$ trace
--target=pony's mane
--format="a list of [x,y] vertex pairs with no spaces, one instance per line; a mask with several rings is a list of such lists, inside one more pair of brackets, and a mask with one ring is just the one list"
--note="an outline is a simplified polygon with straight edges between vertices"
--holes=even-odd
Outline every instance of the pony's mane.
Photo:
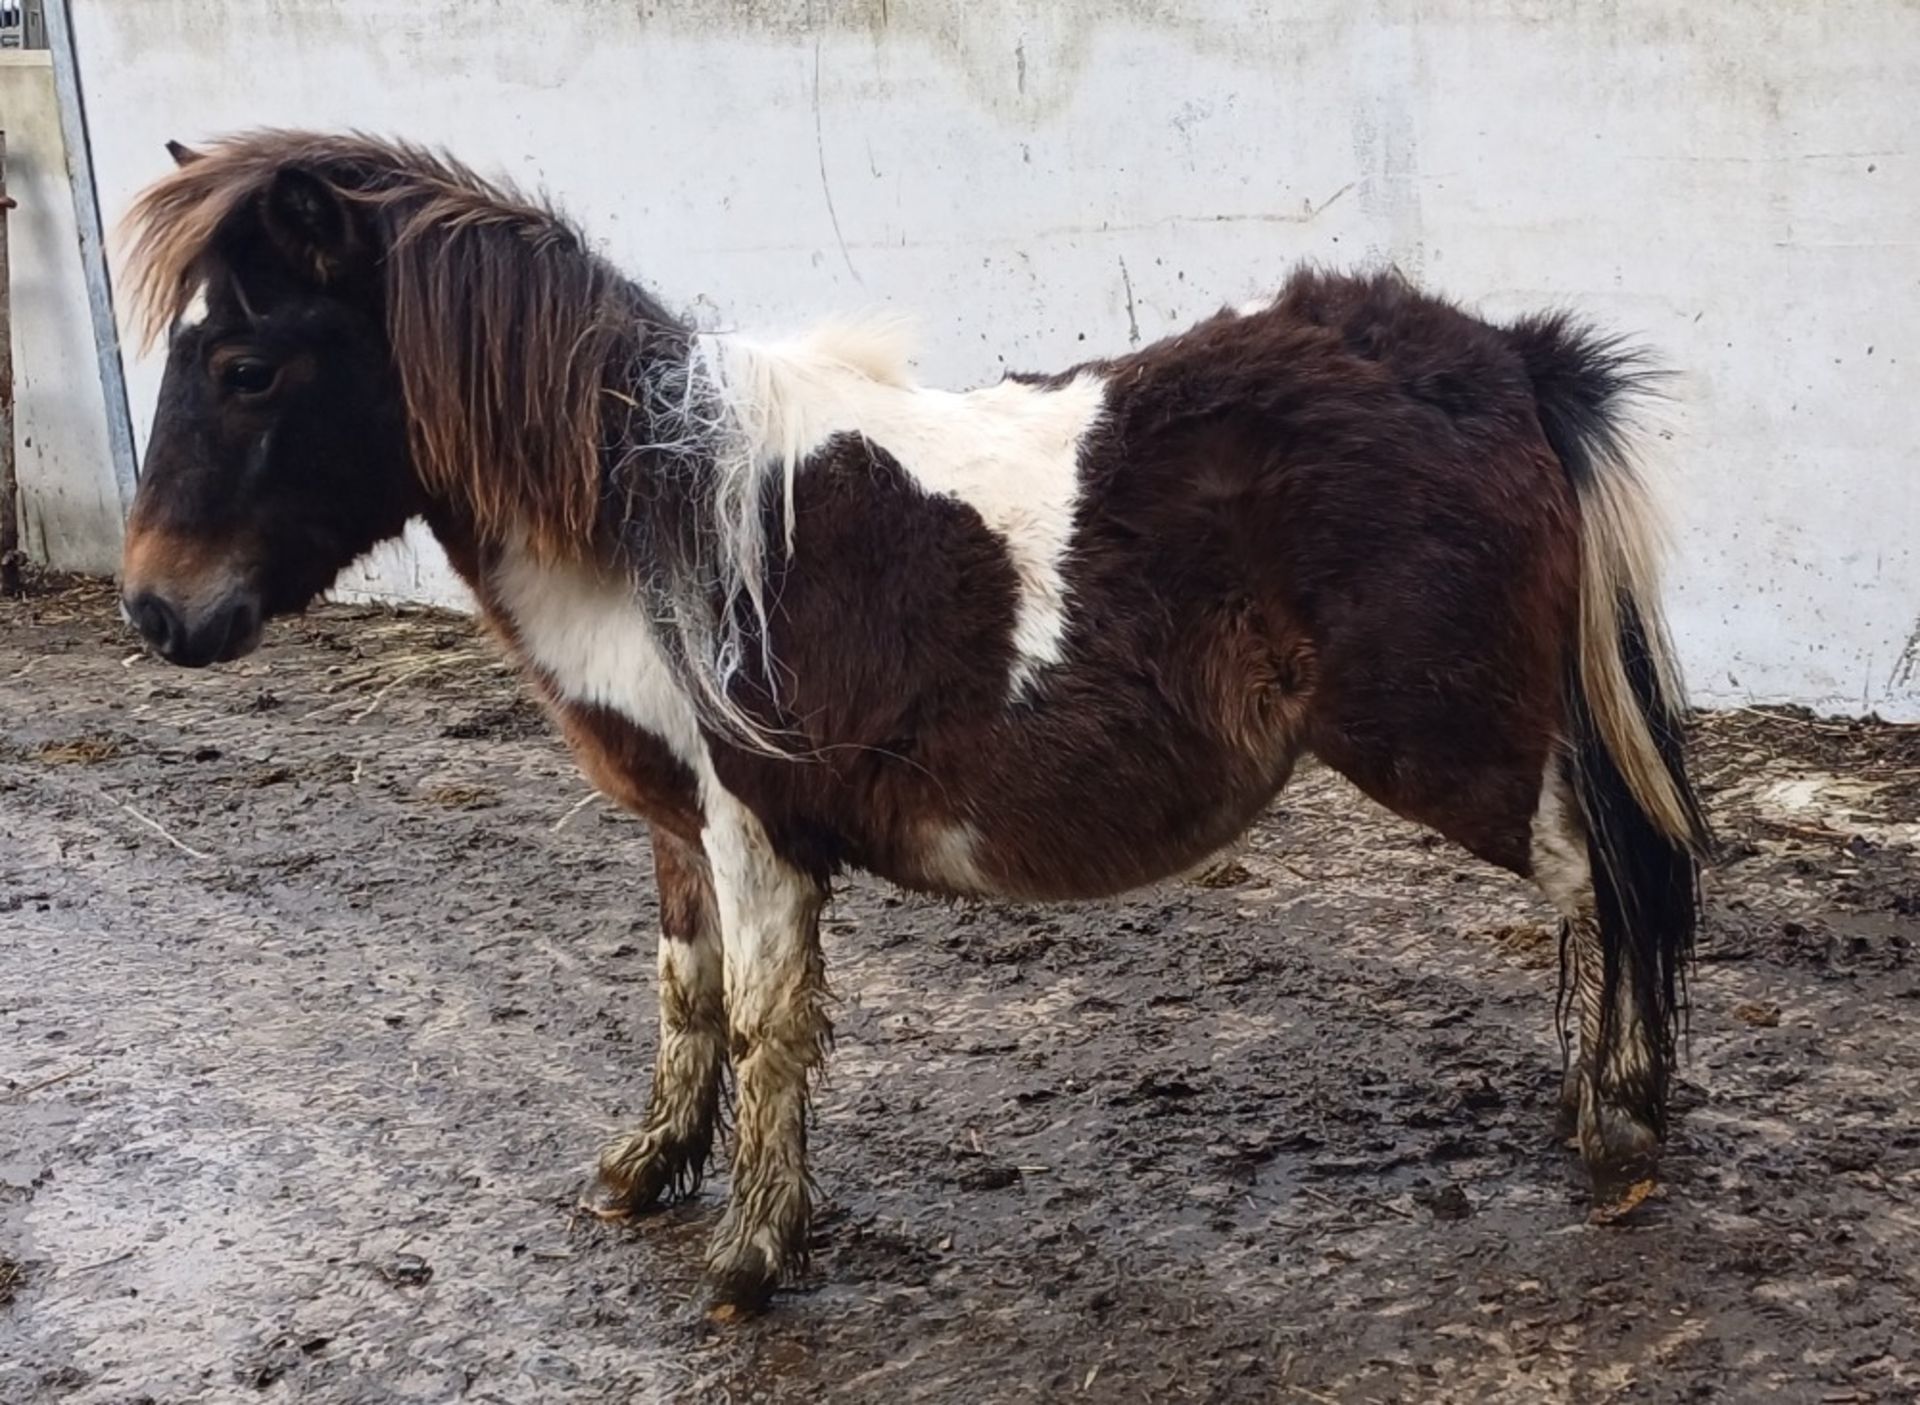
[[655,336],[684,337],[677,321],[587,247],[581,235],[551,207],[484,179],[448,156],[398,141],[268,130],[221,139],[141,193],[124,221],[127,279],[139,336],[150,347],[180,318],[233,241],[260,233],[261,200],[281,171],[294,168],[325,181],[359,217],[381,280],[388,336],[403,389],[415,465],[424,486],[463,503],[483,541],[523,540],[541,559],[580,558],[599,540],[606,392],[622,382],[642,345]]

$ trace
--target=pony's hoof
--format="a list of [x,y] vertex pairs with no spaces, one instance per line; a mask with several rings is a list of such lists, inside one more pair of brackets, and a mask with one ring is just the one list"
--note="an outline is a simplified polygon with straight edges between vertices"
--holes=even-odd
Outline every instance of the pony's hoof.
[[1633,1195],[1654,1178],[1659,1159],[1660,1139],[1651,1124],[1617,1105],[1599,1101],[1581,1110],[1579,1132],[1581,1152],[1591,1178],[1596,1208],[1605,1208]]
[[708,1318],[716,1322],[727,1323],[758,1316],[767,1309],[781,1274],[762,1249],[750,1243],[710,1261],[708,1267],[709,1291]]
[[616,1139],[603,1150],[598,1163],[599,1192],[582,1206],[603,1220],[627,1219],[644,1213],[672,1200],[689,1197],[698,1190],[705,1153],[677,1146],[650,1132],[635,1132]]
[[581,1195],[575,1206],[577,1212],[585,1214],[603,1223],[621,1224],[633,1220],[635,1212],[619,1200],[608,1194],[603,1187],[595,1187]]
[[1588,1218],[1591,1224],[1602,1226],[1616,1225],[1628,1219],[1645,1201],[1660,1194],[1660,1187],[1650,1174],[1637,1180],[1610,1179],[1603,1190],[1597,1181],[1594,1203]]

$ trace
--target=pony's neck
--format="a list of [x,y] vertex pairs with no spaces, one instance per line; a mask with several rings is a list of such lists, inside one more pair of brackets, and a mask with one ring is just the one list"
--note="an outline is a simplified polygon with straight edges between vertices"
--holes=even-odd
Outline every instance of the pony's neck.
[[[695,336],[634,284],[596,320],[598,377],[587,400],[592,412],[581,414],[580,398],[542,383],[555,368],[547,345],[489,353],[527,378],[525,388],[506,392],[523,405],[505,435],[497,417],[476,410],[457,433],[479,451],[491,446],[506,452],[473,455],[468,471],[456,474],[414,469],[427,523],[450,553],[475,562],[499,548],[524,547],[543,559],[604,562],[654,497],[649,484],[684,479],[699,466],[699,445],[685,393]],[[416,446],[433,431],[416,420],[411,434]],[[541,327],[528,341],[551,342],[551,331]]]
[[465,519],[480,542],[492,547],[521,542],[543,560],[586,559],[610,546],[610,457],[638,443],[634,415],[647,413],[646,388],[659,366],[685,362],[689,331],[635,283],[588,250],[558,220],[532,213],[519,224],[440,220],[429,209],[386,251],[387,324],[404,395],[416,479],[448,521]]

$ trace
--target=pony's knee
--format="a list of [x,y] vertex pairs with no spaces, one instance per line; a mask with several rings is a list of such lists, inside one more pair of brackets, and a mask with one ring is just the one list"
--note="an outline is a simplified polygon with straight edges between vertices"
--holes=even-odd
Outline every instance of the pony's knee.
[[826,984],[817,926],[825,895],[820,884],[775,856],[758,824],[749,818],[715,839],[715,880],[723,934],[725,1026],[742,1104],[791,1086],[804,1090],[806,1075],[820,1062],[831,1031],[825,1012]]
[[659,1045],[655,1071],[655,1098],[679,1095],[704,1097],[709,1085],[718,1081],[723,1070],[727,1043],[727,1012],[719,942],[690,943],[662,936],[659,960]]
[[658,832],[654,836],[654,861],[660,913],[660,934],[657,965],[662,1038],[681,1033],[716,1034],[724,1030],[723,946],[718,905],[710,870],[702,854],[683,842]]

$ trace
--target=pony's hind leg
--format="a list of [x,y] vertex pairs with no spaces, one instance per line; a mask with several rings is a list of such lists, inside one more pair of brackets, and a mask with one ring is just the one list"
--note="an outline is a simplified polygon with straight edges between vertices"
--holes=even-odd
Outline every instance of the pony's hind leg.
[[[1662,1113],[1657,1051],[1633,994],[1636,985],[1631,971],[1616,973],[1611,1012],[1608,1007],[1607,956],[1597,909],[1587,832],[1566,778],[1564,759],[1556,756],[1547,767],[1533,829],[1533,877],[1563,918],[1563,980],[1571,983],[1570,1002],[1578,1029],[1578,1049],[1568,1065],[1561,1095],[1562,1132],[1576,1138],[1600,1194],[1650,1173],[1658,1151]],[[1630,959],[1622,949],[1615,956],[1622,963]]]
[[[1314,740],[1317,753],[1367,793],[1407,818],[1430,826],[1484,859],[1535,881],[1565,918],[1568,966],[1580,1031],[1580,1050],[1568,1073],[1563,1092],[1598,1194],[1606,1199],[1624,1178],[1639,1179],[1651,1168],[1661,1124],[1659,1062],[1634,994],[1638,986],[1624,942],[1615,943],[1622,969],[1611,983],[1586,831],[1558,749],[1545,739],[1522,746],[1513,739],[1537,733],[1518,720],[1488,710],[1489,695],[1449,699],[1419,726],[1408,724],[1382,736],[1376,749],[1356,748],[1351,738],[1367,729],[1324,727]],[[1611,1018],[1604,997],[1614,991]]]
[[811,1205],[806,1143],[809,1085],[831,1039],[818,922],[825,898],[824,884],[784,860],[752,813],[732,803],[713,807],[704,840],[712,867],[723,941],[727,1019],[738,1096],[729,1204],[709,1249],[708,1269],[715,1308],[757,1311],[780,1282],[804,1265],[809,1244]]
[[614,1139],[602,1152],[598,1172],[609,1194],[608,1213],[641,1212],[666,1196],[694,1193],[703,1178],[720,1113],[727,1058],[721,936],[713,886],[705,857],[687,843],[655,828],[653,850],[661,919],[659,955],[659,1044],[647,1114],[641,1126]]

